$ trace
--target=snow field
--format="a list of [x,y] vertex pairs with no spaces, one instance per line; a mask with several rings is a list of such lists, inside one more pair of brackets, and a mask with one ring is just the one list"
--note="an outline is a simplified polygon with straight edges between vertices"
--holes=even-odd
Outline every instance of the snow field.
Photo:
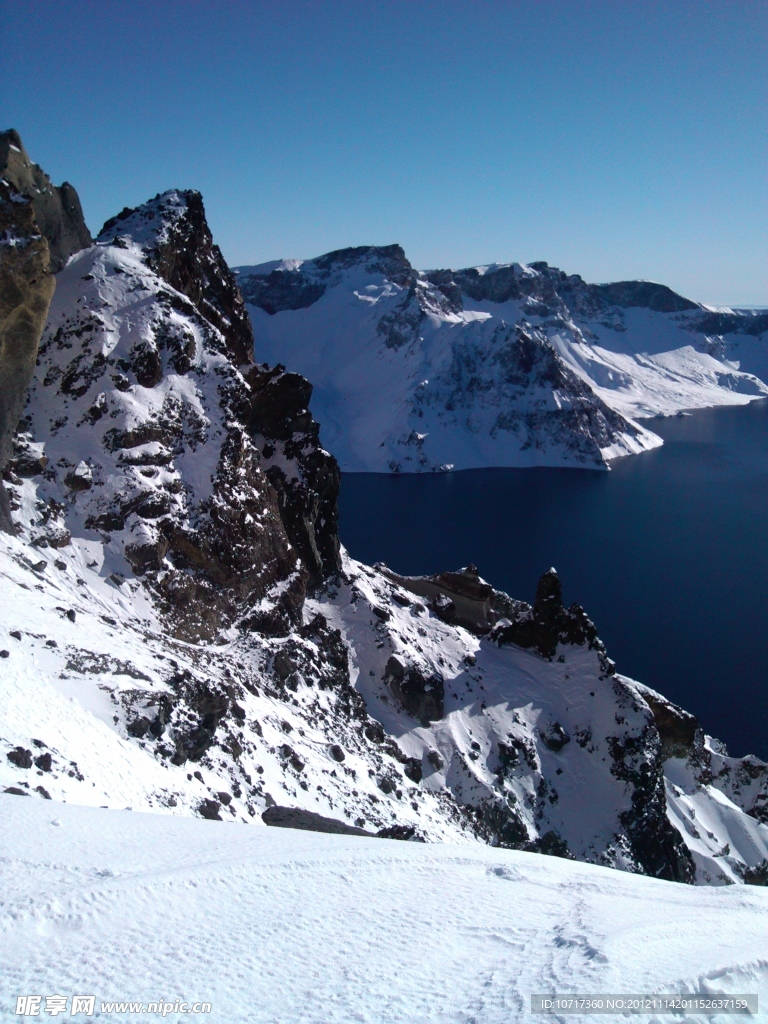
[[[351,1021],[367,1024],[488,1024],[528,1020],[532,992],[755,992],[768,1000],[768,891],[753,887],[695,888],[542,856],[474,846],[430,845],[302,832],[55,804],[0,795],[4,876],[0,909],[0,1013],[10,1022],[17,993],[95,994],[98,1000],[208,1000],[214,1006],[208,1024],[346,1024]],[[104,1021],[137,1020],[135,1015],[109,1014]]]

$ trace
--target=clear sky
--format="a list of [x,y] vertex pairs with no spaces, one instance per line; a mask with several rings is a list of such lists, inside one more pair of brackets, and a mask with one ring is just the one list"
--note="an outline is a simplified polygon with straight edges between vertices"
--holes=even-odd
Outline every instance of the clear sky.
[[58,183],[66,178],[78,188],[92,232],[112,214],[173,186],[201,189],[215,238],[232,265],[285,257],[310,257],[348,245],[400,243],[419,268],[541,259],[592,281],[644,278],[661,281],[694,299],[721,304],[768,304],[768,0],[211,0],[3,0],[0,10],[2,45],[2,123],[18,128],[30,153]]

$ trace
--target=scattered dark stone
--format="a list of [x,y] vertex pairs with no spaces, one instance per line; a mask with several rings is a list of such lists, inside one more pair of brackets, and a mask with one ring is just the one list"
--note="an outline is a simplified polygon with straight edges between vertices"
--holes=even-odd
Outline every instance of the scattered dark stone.
[[754,866],[746,868],[744,875],[744,882],[751,885],[768,886],[768,859],[764,858],[760,863]]
[[142,716],[133,720],[127,724],[127,730],[128,734],[136,738],[141,738],[145,736],[152,724],[149,718]]
[[57,648],[58,646],[57,642],[56,641],[52,639],[48,639],[46,642],[46,646],[50,648]]
[[373,606],[372,609],[374,615],[382,621],[388,621],[391,617],[391,613],[386,609],[382,608],[378,606]]
[[330,748],[330,753],[334,760],[338,762],[343,762],[346,756],[344,750],[337,744],[333,744]]
[[446,594],[439,594],[431,600],[430,604],[435,615],[442,621],[449,624],[453,622],[456,618],[456,605]]
[[566,744],[570,742],[570,736],[558,721],[551,721],[545,728],[540,730],[539,735],[547,747],[554,752],[560,751]]
[[34,763],[37,768],[45,772],[50,772],[52,768],[52,756],[49,751],[43,754],[42,754],[35,759]]
[[297,670],[298,664],[285,649],[281,649],[275,656],[273,663],[273,667],[275,672],[279,678],[284,680]]
[[547,855],[554,856],[566,859],[574,859],[569,850],[567,842],[554,830],[550,830],[543,835],[539,840],[537,844],[538,852]]
[[0,658],[4,659],[9,657],[11,653],[7,650],[3,649],[4,650],[0,650]]
[[444,766],[443,760],[439,753],[435,750],[431,750],[427,755],[428,762],[439,772]]
[[29,796],[30,794],[24,790],[14,786],[5,787],[4,792],[12,795]]
[[69,609],[66,613],[66,617],[67,617],[69,621],[74,623],[76,620],[76,613],[73,609]]
[[281,721],[281,728],[283,732],[288,733],[292,731],[293,727],[286,721]]
[[283,744],[280,748],[281,755],[291,766],[295,771],[299,772],[303,771],[305,764],[289,744]]
[[21,641],[22,637],[22,635],[20,631],[14,630],[10,632],[10,636],[19,641]]
[[7,759],[17,767],[23,769],[27,769],[31,768],[33,763],[32,752],[18,745],[17,747],[7,753]]
[[33,739],[33,744],[39,748],[46,749],[47,749],[47,744],[46,744],[42,741],[38,739]]
[[44,799],[48,800],[52,799],[49,793],[42,785],[38,785],[34,790],[39,793]]
[[372,721],[367,723],[364,729],[364,734],[368,740],[377,744],[383,743],[385,737],[385,733],[382,725],[376,721]]
[[419,835],[415,826],[407,825],[393,825],[380,829],[376,834],[377,838],[382,838],[405,841],[425,842],[424,838]]
[[199,804],[198,811],[201,817],[210,820],[215,820],[222,821],[221,817],[219,813],[220,808],[220,804],[218,801],[211,799],[205,799]]
[[43,572],[47,567],[48,563],[44,560],[40,560],[39,562],[33,563],[31,567],[34,571],[39,572]]
[[223,791],[216,794],[221,803],[225,806],[230,806],[232,799],[232,795],[227,792]]
[[335,834],[370,836],[374,835],[359,827],[349,825],[342,821],[298,808],[289,808],[273,804],[263,812],[262,819],[266,825],[274,827],[290,828]]
[[422,781],[423,773],[421,760],[416,758],[405,758],[403,762],[403,772],[411,781],[417,784]]
[[392,654],[385,667],[384,681],[389,685],[392,692],[405,711],[426,727],[432,721],[441,719],[444,714],[444,681],[441,675],[436,673],[425,676],[417,666],[405,666],[399,658]]

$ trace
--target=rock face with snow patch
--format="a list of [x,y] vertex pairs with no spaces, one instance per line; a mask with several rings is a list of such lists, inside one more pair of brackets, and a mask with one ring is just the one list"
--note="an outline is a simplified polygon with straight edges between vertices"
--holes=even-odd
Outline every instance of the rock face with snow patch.
[[[39,166],[31,162],[16,130],[0,132],[0,231],[3,237],[0,246],[0,471],[5,470],[12,451],[12,443],[34,368],[39,343],[55,285],[53,275],[75,251],[91,243],[91,238],[84,222],[77,193],[67,182],[56,188]],[[0,479],[0,529],[9,532],[13,529],[8,495]]]
[[762,339],[768,325],[765,315],[709,310],[658,284],[636,280],[596,286],[542,263],[501,265],[420,273],[412,268],[399,245],[341,250],[310,261],[290,260],[238,269],[238,278],[252,316],[258,353],[307,375],[315,385],[315,407],[323,424],[323,437],[346,471],[420,472],[450,467],[561,465],[602,468],[613,458],[646,450],[662,442],[637,421],[706,405],[743,403],[768,394],[768,348]]

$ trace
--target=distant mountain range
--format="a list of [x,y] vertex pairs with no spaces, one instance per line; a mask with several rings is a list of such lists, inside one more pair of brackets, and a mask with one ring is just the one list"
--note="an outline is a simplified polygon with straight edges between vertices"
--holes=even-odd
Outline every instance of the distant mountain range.
[[257,358],[286,364],[314,381],[313,409],[322,426],[322,438],[346,471],[414,472],[494,466],[558,466],[605,467],[611,459],[653,448],[663,442],[649,429],[648,418],[707,406],[740,404],[768,395],[767,313],[709,308],[681,297],[662,285],[639,281],[594,285],[542,263],[493,265],[459,270],[416,271],[397,245],[339,250],[310,261],[288,260],[235,269],[254,327]]

